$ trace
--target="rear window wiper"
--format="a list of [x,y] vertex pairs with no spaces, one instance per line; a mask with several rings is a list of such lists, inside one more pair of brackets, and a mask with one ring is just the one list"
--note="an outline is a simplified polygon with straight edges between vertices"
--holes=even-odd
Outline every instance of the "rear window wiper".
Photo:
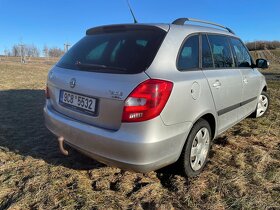
[[98,64],[80,63],[82,62],[77,61],[75,64],[76,66],[84,68],[93,68],[97,69],[95,68],[99,69],[97,68],[112,70],[116,70],[121,71],[123,72],[128,70],[126,68],[118,67],[104,65]]

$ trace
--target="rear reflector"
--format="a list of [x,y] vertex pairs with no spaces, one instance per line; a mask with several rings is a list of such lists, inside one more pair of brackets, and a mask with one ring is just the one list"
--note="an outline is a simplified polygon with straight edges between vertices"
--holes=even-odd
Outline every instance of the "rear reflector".
[[48,85],[47,87],[46,85],[45,94],[46,99],[49,99],[50,97]]
[[149,120],[156,117],[160,114],[168,100],[171,93],[173,87],[173,83],[169,81],[162,80],[156,79],[149,79],[138,85],[130,94],[125,101],[125,103],[123,111],[122,122],[139,122]]

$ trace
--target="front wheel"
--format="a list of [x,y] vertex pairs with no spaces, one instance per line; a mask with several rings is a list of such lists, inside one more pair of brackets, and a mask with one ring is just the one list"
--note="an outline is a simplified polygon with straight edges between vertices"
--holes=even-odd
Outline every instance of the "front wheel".
[[203,169],[207,161],[210,149],[212,135],[211,133],[211,129],[209,124],[206,120],[202,119],[201,119],[195,123],[191,131],[190,132],[182,152],[180,159],[180,163],[184,170],[185,175],[189,177],[193,177],[199,174]]
[[267,111],[269,106],[269,97],[267,93],[263,91],[262,92],[259,97],[258,99],[258,103],[256,109],[253,113],[253,117],[256,118],[262,117]]

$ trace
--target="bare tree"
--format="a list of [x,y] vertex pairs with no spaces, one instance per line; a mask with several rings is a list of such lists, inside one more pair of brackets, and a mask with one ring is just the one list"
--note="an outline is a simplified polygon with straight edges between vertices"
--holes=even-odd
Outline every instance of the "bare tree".
[[52,57],[59,57],[63,55],[64,53],[65,52],[61,49],[57,47],[52,47],[54,48],[50,48],[49,51],[49,56]]
[[25,63],[26,61],[25,57],[26,55],[26,49],[24,44],[20,44],[18,45],[20,50],[21,63]]
[[27,56],[32,57],[39,57],[40,55],[40,50],[33,44],[31,45],[29,45],[25,46],[25,51],[26,49]]
[[12,50],[12,54],[11,52],[12,56],[20,56],[20,49],[18,45],[13,45]]
[[15,44],[14,46],[13,44],[11,51],[5,49],[4,53],[8,56],[16,56],[16,57],[20,56],[21,58],[21,62],[25,62],[25,57],[28,56],[29,58],[32,57],[38,57],[40,56],[40,52],[39,48],[37,48],[34,44],[30,45],[22,44]]

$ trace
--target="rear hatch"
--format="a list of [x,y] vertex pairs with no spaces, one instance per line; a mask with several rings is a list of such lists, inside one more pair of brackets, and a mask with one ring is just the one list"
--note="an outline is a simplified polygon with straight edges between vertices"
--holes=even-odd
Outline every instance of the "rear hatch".
[[144,72],[151,64],[167,32],[159,27],[143,25],[115,25],[95,28],[88,30],[87,35],[71,48],[52,69],[49,74],[48,83],[51,104],[54,109],[62,114],[79,121],[99,127],[113,130],[117,130],[121,125],[124,102],[127,97],[137,85],[149,78]]

